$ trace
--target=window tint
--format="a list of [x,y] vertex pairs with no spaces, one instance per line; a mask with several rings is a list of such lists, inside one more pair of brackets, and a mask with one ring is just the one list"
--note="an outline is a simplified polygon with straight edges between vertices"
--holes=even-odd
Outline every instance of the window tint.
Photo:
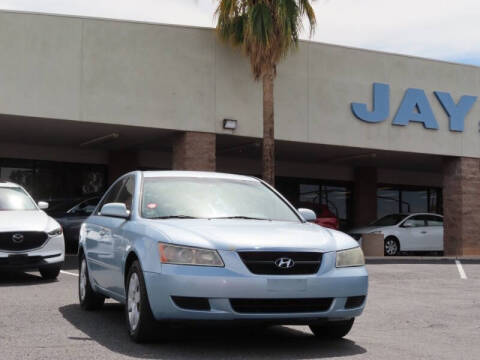
[[125,179],[122,187],[115,202],[124,203],[129,211],[130,209],[131,211],[132,206],[134,187],[134,178],[133,176],[129,176],[129,177]]
[[426,220],[424,215],[417,215],[419,216],[415,216],[411,217],[405,221],[404,225],[406,225],[410,227],[421,227],[426,226]]
[[428,227],[429,226],[443,226],[443,218],[439,216],[429,215],[431,216],[426,216],[427,220]]
[[118,196],[118,194],[125,180],[126,179],[121,179],[123,180],[118,181],[107,193],[105,197],[98,208],[97,213],[98,214],[100,214],[101,210],[101,209],[105,204],[115,202]]

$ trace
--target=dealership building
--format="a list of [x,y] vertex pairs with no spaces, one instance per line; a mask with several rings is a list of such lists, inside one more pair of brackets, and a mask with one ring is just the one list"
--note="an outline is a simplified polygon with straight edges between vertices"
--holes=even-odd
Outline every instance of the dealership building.
[[[37,200],[55,202],[92,197],[101,193],[117,176],[134,169],[181,169],[229,172],[259,176],[261,172],[262,86],[253,80],[248,60],[239,52],[219,42],[213,29],[65,16],[0,11],[0,178],[23,184]],[[480,106],[476,98],[480,93],[480,68],[476,67],[311,42],[300,42],[299,49],[278,66],[275,94],[277,188],[295,205],[333,213],[339,218],[343,229],[368,223],[383,215],[401,212],[433,212],[445,214],[445,253],[451,255],[480,255]],[[225,128],[225,119],[234,120],[235,129]]]

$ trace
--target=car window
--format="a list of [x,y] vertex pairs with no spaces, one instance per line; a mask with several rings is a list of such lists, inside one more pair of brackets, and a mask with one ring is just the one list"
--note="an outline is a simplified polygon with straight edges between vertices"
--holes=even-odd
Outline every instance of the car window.
[[421,227],[426,226],[426,220],[424,215],[416,215],[418,216],[413,216],[406,220],[403,225],[406,227]]
[[98,204],[99,198],[93,198],[84,201],[78,205],[73,209],[73,213],[79,213],[77,212],[83,213],[88,215],[92,213],[95,209],[97,204]]
[[107,193],[103,200],[99,206],[96,214],[99,215],[102,207],[104,205],[108,203],[116,202],[119,192],[120,191],[125,180],[126,179],[121,179],[123,180],[117,181],[117,182]]
[[19,210],[17,211],[26,210],[38,210],[37,206],[22,188],[12,187],[0,187],[0,211],[12,211]]
[[135,182],[133,176],[128,176],[130,177],[126,178],[115,202],[121,203],[125,204],[128,210],[132,210],[132,206],[134,187]]
[[431,215],[427,215],[429,216],[426,216],[428,226],[443,226],[443,218],[439,216]]

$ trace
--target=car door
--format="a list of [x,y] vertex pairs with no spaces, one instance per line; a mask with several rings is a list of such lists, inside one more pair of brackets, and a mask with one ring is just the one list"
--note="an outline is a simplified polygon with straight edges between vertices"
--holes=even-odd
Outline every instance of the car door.
[[444,247],[443,232],[444,234],[443,221],[443,217],[438,215],[427,215],[428,235],[429,250],[434,251],[443,251]]
[[[129,241],[124,230],[129,220],[127,219],[111,217],[108,221],[109,237],[105,244],[107,244],[111,247],[114,257],[107,259],[107,265],[110,271],[109,283],[107,287],[108,290],[124,297],[124,285],[123,262],[126,256],[125,252]],[[119,203],[123,203],[130,212],[132,211],[134,190],[135,188],[135,175],[128,175],[125,179],[119,192],[114,202]]]
[[114,252],[111,246],[111,233],[110,227],[112,223],[111,219],[101,215],[101,209],[105,204],[113,202],[117,199],[125,180],[126,179],[122,178],[113,184],[107,192],[101,202],[98,206],[95,213],[89,218],[85,225],[85,250],[88,261],[89,274],[93,281],[99,286],[105,289],[111,284],[110,271],[108,264],[112,260],[108,260],[114,256]]
[[401,227],[401,251],[424,251],[426,246],[427,240],[428,229],[426,220],[425,215],[413,215],[405,220],[400,227]]

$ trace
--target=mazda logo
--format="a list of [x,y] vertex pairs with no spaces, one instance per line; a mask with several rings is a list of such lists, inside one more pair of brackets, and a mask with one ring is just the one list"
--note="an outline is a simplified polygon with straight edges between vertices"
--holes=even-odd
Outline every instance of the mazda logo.
[[14,243],[18,244],[23,242],[24,238],[23,234],[17,233],[12,235],[12,240]]
[[295,263],[294,262],[291,258],[283,257],[285,258],[280,258],[276,260],[275,261],[275,265],[279,268],[284,269],[288,269],[294,267]]

